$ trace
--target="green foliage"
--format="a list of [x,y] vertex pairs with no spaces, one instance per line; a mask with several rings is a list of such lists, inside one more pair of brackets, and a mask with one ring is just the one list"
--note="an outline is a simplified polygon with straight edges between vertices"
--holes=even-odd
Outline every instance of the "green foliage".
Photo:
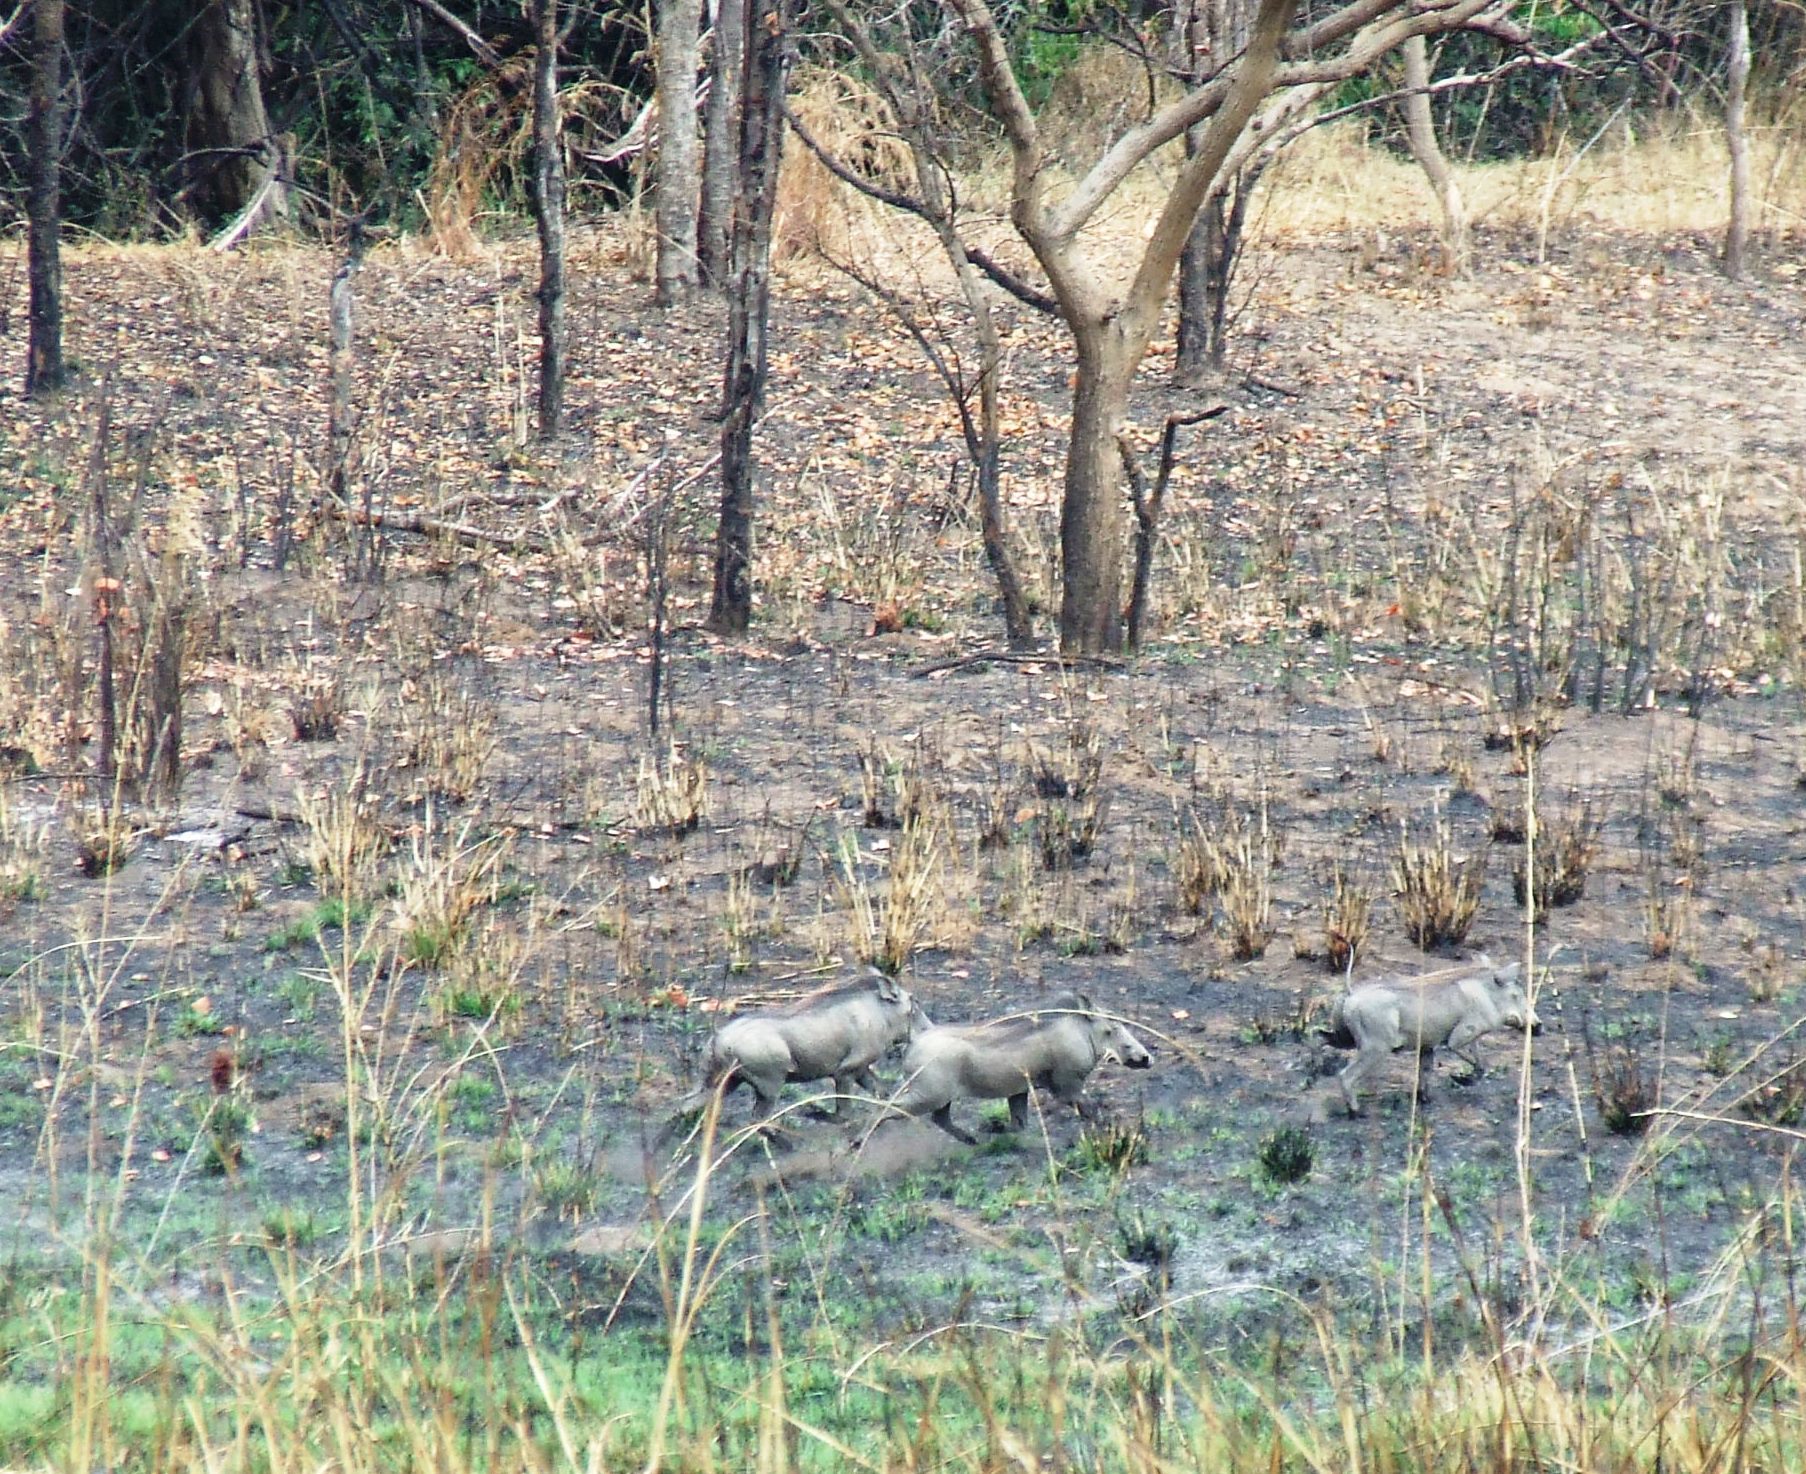
[[1308,1133],[1297,1126],[1281,1126],[1262,1139],[1257,1152],[1257,1160],[1263,1176],[1276,1186],[1294,1185],[1307,1179],[1314,1166],[1314,1146]]

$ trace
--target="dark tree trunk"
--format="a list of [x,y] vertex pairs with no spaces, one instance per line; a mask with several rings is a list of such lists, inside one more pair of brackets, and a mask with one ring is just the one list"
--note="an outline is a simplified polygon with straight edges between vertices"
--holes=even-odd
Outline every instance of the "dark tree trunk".
[[1227,321],[1222,286],[1227,283],[1228,263],[1225,253],[1227,211],[1223,192],[1215,191],[1206,202],[1188,236],[1178,271],[1179,306],[1174,377],[1180,384],[1195,385],[1222,368],[1225,354],[1223,326]]
[[684,300],[699,283],[697,254],[699,175],[696,97],[701,0],[660,0],[656,78],[659,118],[658,181],[656,201],[657,242],[655,267],[657,300],[662,307]]
[[62,59],[64,47],[64,0],[34,0],[33,63],[28,125],[29,169],[28,217],[29,335],[25,388],[27,396],[46,394],[60,388],[66,379],[62,339],[60,236],[60,156],[63,142]]
[[255,0],[204,0],[193,26],[192,98],[189,115],[189,141],[193,204],[208,218],[223,219],[245,210],[280,163],[261,93],[260,60]]
[[744,78],[738,172],[732,236],[729,338],[724,390],[724,420],[721,439],[722,491],[710,627],[720,633],[742,633],[749,627],[752,610],[751,553],[753,499],[751,441],[766,382],[770,239],[778,179],[790,0],[778,0],[753,23],[750,0],[748,6],[744,50]]
[[698,247],[702,278],[711,289],[724,289],[729,282],[735,172],[738,153],[737,121],[744,64],[745,11],[739,0],[717,0],[710,61],[711,85],[706,108]]
[[564,256],[565,179],[562,160],[557,93],[557,0],[533,0],[537,50],[534,101],[534,202],[541,252],[541,274],[538,292],[540,343],[540,369],[538,407],[540,437],[550,439],[561,431],[566,352]]

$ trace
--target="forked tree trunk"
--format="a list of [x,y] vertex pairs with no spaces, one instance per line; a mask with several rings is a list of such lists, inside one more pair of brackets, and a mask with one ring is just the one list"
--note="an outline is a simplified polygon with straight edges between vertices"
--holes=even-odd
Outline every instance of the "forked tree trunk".
[[34,0],[33,61],[28,130],[29,164],[28,225],[29,325],[25,393],[30,396],[47,394],[61,387],[66,377],[62,343],[60,236],[60,157],[63,137],[62,60],[64,45],[64,0]]
[[1731,7],[1725,126],[1730,159],[1730,184],[1729,215],[1723,257],[1724,272],[1735,281],[1745,275],[1750,206],[1750,167],[1745,122],[1745,102],[1750,63],[1750,42],[1746,0],[1733,0]]
[[706,107],[698,246],[701,278],[711,289],[724,290],[729,280],[735,172],[738,155],[737,123],[744,63],[744,25],[746,12],[740,0],[717,0],[710,60],[710,90]]
[[191,199],[208,218],[222,219],[243,211],[280,163],[261,93],[257,16],[254,0],[205,0],[193,24],[193,92],[189,115]]
[[779,170],[790,0],[777,0],[754,21],[749,0],[728,0],[748,4],[739,159],[732,239],[729,334],[721,447],[722,497],[718,529],[710,628],[719,633],[745,633],[752,611],[751,553],[753,501],[752,433],[762,402],[767,373],[770,241]]
[[695,98],[699,40],[700,0],[661,0],[658,28],[657,86],[659,134],[656,210],[657,239],[655,273],[658,304],[668,306],[684,300],[699,283],[697,252],[699,165],[696,104]]
[[557,0],[533,0],[537,53],[535,68],[534,117],[534,202],[541,252],[541,273],[538,294],[540,342],[540,368],[538,402],[539,435],[550,440],[561,430],[566,347],[564,300],[565,193],[556,84],[558,47]]
[[1405,41],[1402,48],[1406,94],[1404,105],[1408,145],[1413,156],[1429,182],[1440,208],[1446,269],[1452,274],[1464,274],[1469,264],[1468,224],[1462,192],[1438,140],[1428,89],[1430,83],[1426,40],[1421,34]]

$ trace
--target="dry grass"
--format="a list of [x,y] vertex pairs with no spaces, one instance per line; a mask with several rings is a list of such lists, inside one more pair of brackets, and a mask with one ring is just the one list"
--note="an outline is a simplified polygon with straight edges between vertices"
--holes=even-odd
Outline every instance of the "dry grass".
[[1487,856],[1483,848],[1465,856],[1456,849],[1453,833],[1446,816],[1438,813],[1422,833],[1415,835],[1404,826],[1392,859],[1392,876],[1397,905],[1408,936],[1425,952],[1458,945],[1465,939],[1479,908]]

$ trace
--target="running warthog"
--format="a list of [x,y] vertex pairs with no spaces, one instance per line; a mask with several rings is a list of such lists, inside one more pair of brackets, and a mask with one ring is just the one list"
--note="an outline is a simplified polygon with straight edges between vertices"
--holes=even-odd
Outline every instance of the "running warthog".
[[761,1119],[771,1114],[784,1083],[833,1078],[837,1096],[849,1095],[856,1086],[873,1095],[878,1089],[870,1067],[891,1048],[932,1025],[909,991],[892,978],[875,972],[854,982],[823,988],[784,1007],[731,1018],[715,1032],[706,1051],[701,1087],[683,1100],[680,1110],[696,1110],[718,1086],[750,1085],[757,1098],[756,1115]]
[[1082,1089],[1096,1065],[1109,1058],[1136,1070],[1150,1067],[1150,1052],[1120,1023],[1102,1014],[1087,995],[1075,993],[1062,995],[1040,1007],[983,1024],[932,1028],[914,1038],[903,1062],[905,1084],[893,1104],[896,1111],[923,1116],[970,1145],[976,1139],[952,1123],[951,1104],[958,1099],[1008,1099],[1012,1126],[1020,1131],[1026,1124],[1029,1088],[1049,1090],[1056,1099],[1085,1109]]
[[1435,1048],[1446,1045],[1469,1065],[1474,1079],[1484,1074],[1483,1064],[1470,1047],[1487,1032],[1507,1026],[1538,1034],[1542,1027],[1525,993],[1519,964],[1497,965],[1482,955],[1472,969],[1417,979],[1368,984],[1351,989],[1336,1005],[1327,1036],[1329,1043],[1357,1049],[1357,1056],[1337,1077],[1350,1115],[1359,1114],[1359,1087],[1392,1052],[1413,1048],[1418,1052],[1420,1090],[1427,1077]]

